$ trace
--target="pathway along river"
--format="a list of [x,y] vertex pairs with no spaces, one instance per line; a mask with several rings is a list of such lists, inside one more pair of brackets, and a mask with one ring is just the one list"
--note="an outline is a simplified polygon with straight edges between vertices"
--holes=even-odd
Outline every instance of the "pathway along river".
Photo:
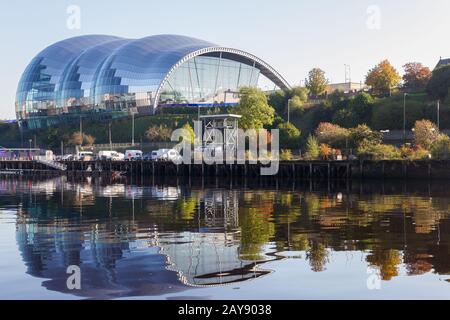
[[[278,181],[250,183],[230,189],[227,183],[198,181],[188,182],[146,180],[132,183],[124,179],[116,181],[88,178],[76,182],[60,177],[45,180],[10,177],[2,177],[0,183],[0,298],[52,299],[117,298],[173,299],[192,298],[217,299],[272,299],[355,298],[359,299],[416,298],[450,298],[450,190],[445,183],[410,182],[406,184],[391,182],[354,182],[350,185],[295,183]],[[80,266],[81,289],[68,290],[66,269],[71,265]]]

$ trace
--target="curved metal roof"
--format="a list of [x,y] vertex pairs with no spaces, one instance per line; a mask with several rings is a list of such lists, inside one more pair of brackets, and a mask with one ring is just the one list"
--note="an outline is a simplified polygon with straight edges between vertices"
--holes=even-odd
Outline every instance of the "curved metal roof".
[[[87,35],[67,39],[51,45],[39,53],[29,64],[23,74],[18,86],[16,98],[16,113],[28,113],[39,112],[35,109],[56,109],[66,107],[67,100],[71,98],[93,100],[105,94],[126,94],[130,92],[136,92],[137,88],[143,92],[152,92],[155,96],[155,108],[162,89],[169,76],[181,65],[190,59],[200,55],[213,55],[219,52],[223,57],[241,62],[259,68],[261,73],[282,89],[286,89],[290,86],[284,78],[265,62],[250,54],[240,50],[217,46],[213,43],[191,37],[167,34],[151,36],[135,40],[105,35]],[[36,107],[33,102],[43,102],[42,106]]]

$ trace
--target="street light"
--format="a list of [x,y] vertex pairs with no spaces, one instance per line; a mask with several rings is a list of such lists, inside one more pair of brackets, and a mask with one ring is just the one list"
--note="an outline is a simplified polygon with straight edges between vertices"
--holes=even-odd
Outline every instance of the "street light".
[[291,97],[289,100],[288,98],[287,111],[287,122],[290,123],[290,104],[292,100]]
[[134,146],[134,112],[132,112],[132,146]]
[[440,100],[437,100],[437,127],[439,131],[440,128]]
[[31,161],[32,157],[31,153],[32,145],[32,139],[29,139],[29,158]]
[[404,144],[406,141],[406,99],[407,93],[404,93],[403,100],[403,138]]

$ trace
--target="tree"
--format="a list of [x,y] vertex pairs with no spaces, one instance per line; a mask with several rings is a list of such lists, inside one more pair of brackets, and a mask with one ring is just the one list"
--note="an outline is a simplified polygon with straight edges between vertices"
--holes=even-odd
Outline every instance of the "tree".
[[362,123],[366,123],[370,120],[371,116],[372,107],[374,103],[373,97],[369,93],[363,92],[355,96],[350,102],[349,107],[359,123],[355,123],[354,126]]
[[328,81],[325,76],[325,72],[319,68],[314,68],[309,72],[307,80],[305,78],[305,83],[306,87],[312,95],[317,96],[321,94],[325,91]]
[[91,135],[85,134],[83,134],[83,139],[84,143],[88,146],[92,146],[94,143],[96,139],[96,138]]
[[160,125],[158,126],[152,126],[146,131],[145,135],[148,140],[152,142],[169,141],[171,137],[172,131],[172,130],[165,125]]
[[280,90],[278,90],[273,92],[269,95],[268,102],[279,114],[283,114],[285,111],[287,103],[288,98],[286,94],[286,91]]
[[185,138],[192,144],[194,144],[195,138],[195,134],[194,130],[190,124],[188,123],[187,123],[182,126],[182,129],[186,130],[187,136]]
[[384,60],[369,71],[366,77],[366,84],[372,87],[375,92],[381,94],[390,94],[393,87],[397,86],[400,82],[401,78],[396,69],[392,66],[388,60]]
[[319,145],[317,140],[315,136],[310,135],[307,140],[306,149],[306,157],[311,159],[315,159],[319,157],[320,152]]
[[414,138],[415,144],[420,146],[428,150],[429,150],[434,142],[439,138],[440,134],[438,129],[435,124],[428,120],[421,120],[416,122],[413,130],[414,132]]
[[292,149],[297,147],[298,149],[299,139],[301,135],[301,134],[300,130],[295,127],[292,123],[283,123],[278,126],[279,132],[280,142],[281,146]]
[[290,100],[289,106],[290,108],[290,112],[301,114],[304,110],[304,102],[299,96],[295,95]]
[[405,72],[403,76],[404,87],[413,90],[421,90],[425,89],[427,84],[431,77],[431,72],[429,68],[424,66],[420,63],[416,62],[410,62],[403,66]]
[[71,145],[74,146],[78,146],[82,145],[83,139],[82,135],[80,131],[75,131],[71,136],[68,142],[70,146]]
[[239,121],[239,127],[246,129],[254,129],[258,130],[263,128],[265,125],[269,125],[273,124],[275,111],[268,103],[265,93],[259,89],[251,87],[242,87],[240,90],[240,100],[239,105],[235,108],[235,112],[243,117]]
[[326,122],[321,122],[315,131],[316,136],[319,143],[330,145],[334,148],[342,148],[347,147],[347,143],[349,135],[349,130],[334,124]]
[[309,90],[305,87],[294,87],[290,92],[290,94],[291,98],[296,97],[297,97],[304,103],[308,101]]
[[443,66],[434,70],[430,79],[427,85],[426,90],[429,96],[433,99],[440,99],[441,101],[445,101],[449,95],[450,81],[450,65],[446,65],[448,66]]
[[358,148],[362,147],[366,147],[370,145],[376,145],[381,144],[383,135],[379,132],[373,131],[366,125],[358,125],[356,128],[350,129],[349,139],[354,147]]
[[444,134],[441,134],[431,147],[431,154],[434,160],[435,159],[450,159],[450,137]]

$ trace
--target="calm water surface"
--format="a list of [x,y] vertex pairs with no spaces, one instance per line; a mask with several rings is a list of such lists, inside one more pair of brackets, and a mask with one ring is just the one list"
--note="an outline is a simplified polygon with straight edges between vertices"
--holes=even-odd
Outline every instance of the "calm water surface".
[[[64,177],[46,180],[4,177],[0,181],[0,299],[37,299],[134,298],[157,299],[363,299],[450,298],[450,189],[446,183],[354,183],[350,185],[295,183],[279,181],[235,184],[231,187],[226,181],[163,182],[89,179],[72,182]],[[70,264],[81,268],[81,290],[67,289],[67,268]]]

